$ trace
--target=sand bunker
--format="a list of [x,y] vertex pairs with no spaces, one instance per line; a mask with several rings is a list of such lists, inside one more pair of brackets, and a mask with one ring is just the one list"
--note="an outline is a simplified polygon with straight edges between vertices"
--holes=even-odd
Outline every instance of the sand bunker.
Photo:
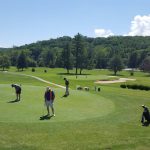
[[125,78],[119,78],[118,80],[106,81],[97,81],[94,83],[106,84],[113,83],[117,83],[129,81],[135,81],[137,79]]

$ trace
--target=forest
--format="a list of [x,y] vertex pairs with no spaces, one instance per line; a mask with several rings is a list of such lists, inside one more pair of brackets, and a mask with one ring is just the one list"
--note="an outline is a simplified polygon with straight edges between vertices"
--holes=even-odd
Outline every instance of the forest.
[[112,69],[116,75],[116,73],[124,68],[140,69],[147,72],[150,72],[150,37],[148,36],[142,37],[144,36],[113,36],[106,38],[99,37],[95,38],[87,37],[82,35],[78,33],[78,34],[73,37],[65,36],[54,39],[51,39],[42,41],[38,41],[35,43],[28,44],[21,46],[14,46],[11,48],[0,48],[0,67],[3,71],[10,66],[16,66],[18,70],[22,70],[28,67],[38,67],[61,68],[65,68],[68,74],[70,69],[76,68],[76,74],[82,74],[82,69]]

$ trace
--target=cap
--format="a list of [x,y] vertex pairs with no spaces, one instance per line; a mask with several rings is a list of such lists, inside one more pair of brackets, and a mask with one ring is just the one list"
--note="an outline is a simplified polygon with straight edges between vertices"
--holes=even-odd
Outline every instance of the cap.
[[46,90],[50,90],[50,87],[46,87]]

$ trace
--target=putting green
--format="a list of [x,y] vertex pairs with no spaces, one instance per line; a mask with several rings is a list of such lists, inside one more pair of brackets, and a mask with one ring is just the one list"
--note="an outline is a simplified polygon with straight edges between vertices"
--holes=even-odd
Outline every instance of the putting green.
[[66,121],[81,120],[93,118],[100,117],[107,115],[113,111],[114,109],[114,105],[112,101],[98,95],[89,93],[90,92],[71,90],[70,92],[70,96],[66,97],[62,97],[64,93],[64,89],[57,88],[53,89],[55,91],[56,97],[54,106],[56,115],[56,117],[53,117],[49,120],[40,121],[40,117],[47,113],[46,111],[46,107],[44,105],[44,99],[43,95],[45,90],[45,87],[39,86],[34,86],[22,85],[22,98],[20,102],[14,102],[14,101],[16,97],[14,89],[9,86],[11,85],[5,84],[0,84],[0,122],[53,122]]

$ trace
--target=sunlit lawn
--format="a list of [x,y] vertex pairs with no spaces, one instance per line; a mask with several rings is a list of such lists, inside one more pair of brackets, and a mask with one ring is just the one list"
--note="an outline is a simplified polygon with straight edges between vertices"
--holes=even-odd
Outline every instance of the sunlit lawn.
[[[105,79],[114,74],[107,70],[83,70],[84,75],[77,78],[73,75],[66,75],[66,70],[62,69],[47,69],[47,73],[43,73],[45,68],[36,68],[36,72],[31,72],[31,67],[22,72],[17,72],[15,67],[8,70],[20,74],[29,74],[37,76],[49,81],[64,85],[63,77],[68,77],[69,79],[71,88],[69,97],[62,97],[65,90],[55,86],[48,85],[52,87],[56,94],[55,106],[56,116],[48,120],[40,120],[40,117],[46,114],[46,108],[44,107],[43,96],[47,84],[30,77],[9,74],[6,72],[0,72],[0,145],[0,149],[5,150],[46,150],[53,149],[74,150],[79,149],[83,150],[94,149],[115,149],[126,149],[149,150],[150,145],[149,141],[150,137],[149,133],[150,131],[150,127],[142,127],[140,121],[142,110],[141,105],[146,103],[150,108],[150,91],[145,91],[124,89],[120,88],[120,83],[107,85],[96,85],[101,87],[101,92],[94,91],[95,81],[99,79]],[[150,85],[150,75],[140,72],[136,72],[134,76],[130,76],[130,72],[124,71],[122,72],[118,72],[119,76],[116,77],[128,77],[138,79],[135,81],[129,81],[128,84],[139,84]],[[21,84],[23,90],[22,93],[22,98],[20,102],[12,103],[15,98],[15,94],[14,89],[9,86],[13,83]],[[76,85],[86,86],[90,86],[90,91],[78,91],[75,89]],[[76,71],[72,70],[72,74]]]

